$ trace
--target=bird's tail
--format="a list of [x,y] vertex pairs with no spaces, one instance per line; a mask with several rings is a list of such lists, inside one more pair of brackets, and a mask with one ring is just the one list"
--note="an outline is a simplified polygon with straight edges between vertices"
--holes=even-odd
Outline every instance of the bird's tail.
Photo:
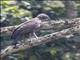
[[14,45],[18,44],[17,43],[16,37],[17,37],[14,32],[13,32],[10,38],[11,38],[12,42],[11,44]]
[[13,32],[11,36],[11,39],[14,39],[16,37],[17,33],[18,32],[16,32],[18,28],[16,28]]

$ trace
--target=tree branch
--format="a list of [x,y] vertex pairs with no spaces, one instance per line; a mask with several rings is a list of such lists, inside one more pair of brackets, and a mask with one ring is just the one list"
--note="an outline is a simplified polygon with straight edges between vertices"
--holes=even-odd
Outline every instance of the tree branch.
[[[50,21],[42,22],[41,30],[44,30],[42,31],[47,30],[58,30],[58,31],[63,29],[73,27],[80,24],[80,18],[75,18],[77,19],[72,19],[62,20],[54,21]],[[15,26],[4,27],[0,28],[1,37],[2,36],[8,35],[6,36],[10,35],[11,35],[11,34],[14,30],[15,29],[19,26],[17,25]]]
[[[29,45],[27,41],[28,41],[27,39],[24,46],[22,45],[17,46],[20,47],[18,49],[14,49],[13,46],[9,46],[2,50],[0,55],[1,57],[2,58],[6,56],[15,52],[18,52],[26,49],[34,46],[38,46],[38,45],[42,44],[53,41],[53,42],[58,39],[62,38],[66,38],[67,39],[76,35],[76,34],[80,34],[80,24],[78,25],[77,26],[66,29],[65,29],[61,31],[50,34],[46,35],[42,37],[38,37],[40,38],[38,40],[34,38],[32,38],[32,41]],[[7,49],[7,50],[6,51],[6,49]]]

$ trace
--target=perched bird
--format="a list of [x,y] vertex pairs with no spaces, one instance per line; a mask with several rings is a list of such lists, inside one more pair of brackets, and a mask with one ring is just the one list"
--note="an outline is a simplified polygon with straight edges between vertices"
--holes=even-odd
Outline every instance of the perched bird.
[[28,38],[31,34],[34,35],[35,38],[38,39],[37,35],[34,33],[36,32],[38,28],[40,28],[42,20],[43,21],[45,21],[50,19],[49,16],[43,13],[40,14],[36,16],[36,17],[29,21],[27,21],[19,25],[13,32],[11,38],[13,40],[13,44],[16,48],[16,44],[18,44],[18,41],[25,40],[23,39],[27,37]]

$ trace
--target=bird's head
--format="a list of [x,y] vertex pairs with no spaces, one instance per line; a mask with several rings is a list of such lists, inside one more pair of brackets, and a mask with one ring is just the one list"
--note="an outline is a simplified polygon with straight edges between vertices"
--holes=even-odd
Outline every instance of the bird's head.
[[43,21],[47,21],[51,19],[50,18],[47,14],[42,13],[38,15],[37,14],[37,18],[38,18]]

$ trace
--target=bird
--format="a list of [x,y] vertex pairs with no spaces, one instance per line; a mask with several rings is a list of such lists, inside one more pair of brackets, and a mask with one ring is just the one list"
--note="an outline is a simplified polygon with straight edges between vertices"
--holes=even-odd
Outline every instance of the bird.
[[50,20],[50,18],[47,14],[43,13],[40,13],[42,14],[38,14],[35,18],[33,18],[30,20],[20,24],[13,32],[11,36],[12,41],[13,39],[12,45],[14,45],[14,47],[17,47],[18,41],[20,41],[24,39],[25,38],[31,37],[29,36],[32,35],[37,39],[38,39],[38,37],[35,32],[40,28],[42,22],[45,21]]

